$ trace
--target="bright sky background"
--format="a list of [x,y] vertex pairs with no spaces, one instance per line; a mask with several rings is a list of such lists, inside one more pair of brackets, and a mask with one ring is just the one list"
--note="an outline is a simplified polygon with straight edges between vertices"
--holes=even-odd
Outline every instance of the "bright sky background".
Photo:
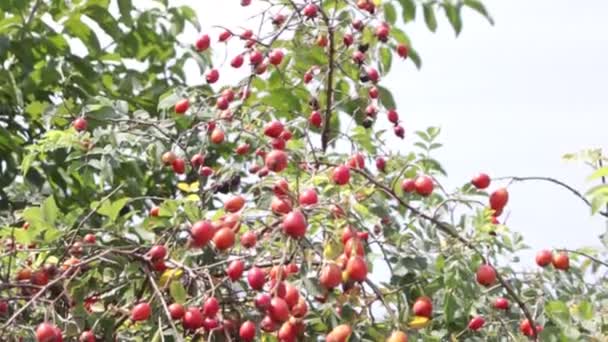
[[[434,125],[442,126],[442,141],[445,146],[437,156],[449,173],[448,187],[459,186],[480,170],[494,176],[548,176],[560,179],[582,190],[591,187],[584,181],[589,172],[584,166],[561,161],[562,154],[590,147],[608,148],[608,22],[604,19],[608,10],[608,0],[575,1],[571,0],[485,0],[496,22],[493,27],[482,17],[471,11],[465,11],[463,32],[457,39],[443,16],[436,35],[426,29],[420,13],[416,22],[406,25],[405,29],[423,60],[423,68],[418,72],[411,62],[395,61],[391,74],[383,79],[382,84],[393,90],[407,133]],[[532,258],[537,248],[566,247],[573,248],[598,244],[597,236],[605,229],[605,221],[590,217],[590,211],[581,201],[563,189],[544,183],[520,183],[510,186],[511,198],[508,207],[509,227],[523,233],[527,242],[534,249],[523,255]],[[196,1],[179,0],[196,8],[206,31],[213,25],[255,28],[253,22],[245,22],[252,12],[252,7],[242,10],[238,0],[210,1]],[[409,142],[395,141],[407,152],[414,134],[409,134]],[[215,57],[223,58],[224,50],[219,48]],[[212,35],[216,40],[218,30],[212,30]]]

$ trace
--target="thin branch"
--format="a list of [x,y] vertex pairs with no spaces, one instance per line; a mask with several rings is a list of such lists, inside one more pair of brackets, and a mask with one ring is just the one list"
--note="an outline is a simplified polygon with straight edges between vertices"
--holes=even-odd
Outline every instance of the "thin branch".
[[323,128],[321,139],[323,152],[325,152],[328,146],[330,129],[333,94],[333,82],[335,66],[334,67],[335,48],[334,30],[332,26],[331,21],[327,14],[323,11],[321,11],[324,20],[328,30],[329,49],[328,54],[328,65],[326,89],[326,107]]
[[559,251],[563,251],[568,253],[575,254],[585,257],[598,264],[608,267],[608,262],[605,262],[589,254],[582,252],[574,250],[566,249],[559,249]]
[[[549,177],[530,176],[532,177],[507,177],[495,178],[499,180],[504,179],[511,179],[512,182],[535,181],[543,181],[553,183],[558,185],[568,190],[583,201],[587,206],[591,207],[592,205],[590,201],[583,195],[577,190],[571,186],[559,180]],[[608,208],[606,212],[597,212],[603,216],[608,217]]]
[[177,328],[174,323],[172,318],[167,304],[152,275],[145,265],[144,270],[148,277],[149,281],[153,288],[156,295],[162,304],[163,310],[169,323],[174,331],[174,335],[177,339],[177,341],[183,341],[182,337],[181,337]]

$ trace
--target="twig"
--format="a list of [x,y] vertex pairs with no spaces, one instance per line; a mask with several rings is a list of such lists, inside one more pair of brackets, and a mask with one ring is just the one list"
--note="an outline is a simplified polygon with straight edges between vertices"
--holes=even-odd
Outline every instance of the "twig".
[[602,265],[606,267],[608,267],[608,263],[601,260],[589,254],[582,252],[574,250],[566,249],[559,249],[559,251],[563,251],[569,253],[580,255],[587,258],[596,263]]
[[[553,183],[558,185],[568,190],[576,196],[580,198],[587,206],[591,207],[592,205],[590,201],[582,195],[579,191],[565,183],[556,179],[549,177],[544,177],[533,176],[529,177],[506,177],[496,178],[497,180],[506,179],[511,179],[512,182],[533,181],[543,181]],[[608,208],[606,212],[597,212],[603,216],[608,217]]]
[[180,336],[176,326],[175,325],[172,318],[166,302],[155,281],[149,270],[147,268],[145,265],[144,270],[148,277],[149,281],[153,288],[156,295],[159,299],[163,307],[164,312],[169,323],[174,331],[174,335],[177,337],[177,341],[183,341],[182,337]]
[[334,68],[335,68],[334,64],[335,46],[334,31],[331,25],[330,17],[323,11],[321,11],[324,20],[327,26],[328,32],[329,47],[328,56],[328,65],[326,89],[326,108],[322,134],[321,139],[323,152],[325,152],[328,146],[332,107],[333,89]]

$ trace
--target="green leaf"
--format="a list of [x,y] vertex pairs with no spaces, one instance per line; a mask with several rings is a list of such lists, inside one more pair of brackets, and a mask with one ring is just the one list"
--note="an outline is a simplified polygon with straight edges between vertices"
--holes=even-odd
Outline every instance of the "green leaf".
[[[97,211],[100,215],[108,216],[113,223],[117,218],[120,212],[125,205],[130,199],[128,198],[122,198],[114,202],[111,202],[108,200],[105,201]],[[93,207],[97,205],[97,202],[95,202],[90,205]]]
[[384,10],[384,14],[386,21],[390,23],[391,25],[395,24],[397,16],[396,11],[394,7],[391,3],[385,3],[383,6]]
[[80,15],[75,15],[65,22],[64,27],[66,33],[82,41],[83,44],[87,47],[89,54],[94,55],[101,50],[99,42],[95,34],[88,26],[81,22]]
[[416,15],[416,6],[413,0],[399,0],[400,3],[402,7],[402,13],[403,21],[406,22],[414,20]]
[[56,204],[54,199],[51,195],[51,197],[49,197],[42,203],[41,208],[44,220],[49,224],[52,225],[56,222],[59,211],[59,209]]
[[581,301],[576,307],[576,312],[577,316],[581,318],[583,320],[589,320],[593,319],[594,315],[594,310],[593,306],[590,302],[586,301]]
[[175,302],[182,304],[186,303],[187,297],[187,293],[184,287],[180,281],[172,281],[170,284],[170,293]]
[[379,91],[379,97],[380,101],[385,108],[390,109],[396,109],[396,103],[391,92],[386,88],[381,86],[377,86],[377,87]]
[[450,3],[444,3],[443,6],[445,10],[446,15],[455,32],[458,37],[462,29],[461,8],[460,4],[455,5]]
[[199,31],[201,31],[201,28],[199,20],[196,13],[191,7],[187,6],[182,6],[179,8],[183,17],[189,22]]
[[383,47],[382,46],[379,50],[380,57],[379,61],[380,65],[380,69],[383,74],[385,74],[389,72],[391,67],[392,61],[392,52],[389,48]]
[[559,324],[566,324],[570,321],[570,316],[568,306],[564,302],[560,301],[550,301],[546,303],[545,308],[546,314],[554,321]]
[[132,23],[132,19],[131,12],[133,10],[132,1],[130,0],[118,0],[119,12],[120,10],[121,17],[125,23],[130,24]]
[[430,31],[435,32],[437,28],[437,21],[432,3],[426,3],[423,5],[423,9],[425,22],[427,26]]
[[490,23],[490,24],[494,25],[494,21],[485,7],[481,1],[477,0],[464,0],[464,4],[469,7],[475,10],[484,16]]
[[598,169],[590,175],[587,179],[589,181],[591,181],[602,178],[603,177],[607,177],[608,175],[608,167],[604,167]]

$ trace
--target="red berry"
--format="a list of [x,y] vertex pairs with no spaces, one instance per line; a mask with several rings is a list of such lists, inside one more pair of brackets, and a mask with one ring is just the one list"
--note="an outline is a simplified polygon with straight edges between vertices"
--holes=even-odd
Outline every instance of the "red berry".
[[220,33],[218,41],[219,40],[220,42],[224,42],[228,40],[232,35],[230,31],[226,30],[224,30],[224,31]]
[[471,181],[472,184],[478,189],[486,189],[490,184],[490,178],[487,174],[483,173],[480,173],[474,177]]
[[234,244],[235,240],[235,232],[231,229],[227,227],[224,227],[215,232],[213,239],[214,244],[217,249],[221,251],[231,248]]
[[493,285],[496,281],[496,272],[494,268],[490,265],[486,264],[482,264],[478,269],[476,273],[476,279],[479,284],[487,287]]
[[190,231],[192,238],[194,247],[202,247],[206,245],[213,237],[215,233],[215,229],[213,225],[210,221],[199,221],[194,223]]
[[226,271],[227,274],[229,278],[233,281],[239,279],[242,275],[245,266],[243,261],[241,260],[233,260],[229,265]]
[[161,245],[155,245],[157,246],[153,246],[149,251],[148,254],[152,260],[161,260],[165,258],[167,254],[167,250],[165,246]]
[[468,324],[468,328],[471,330],[476,331],[480,329],[484,326],[485,322],[485,319],[481,316],[476,316],[471,319]]
[[254,231],[248,231],[241,236],[241,245],[246,248],[251,248],[255,246],[257,241],[257,237]]
[[555,268],[559,270],[567,270],[569,267],[569,258],[568,254],[564,252],[560,252],[553,255],[552,263]]
[[344,33],[343,41],[344,45],[348,47],[352,45],[354,40],[353,34],[347,33],[345,35]]
[[249,54],[249,58],[250,64],[255,65],[262,63],[264,57],[262,53],[260,51],[254,50]]
[[386,166],[386,161],[384,158],[380,157],[379,156],[376,160],[376,167],[379,171],[384,172],[385,172]]
[[313,111],[310,115],[309,119],[309,123],[313,126],[318,128],[322,126],[323,120],[321,113],[318,111]]
[[257,290],[261,290],[266,282],[264,273],[260,268],[253,266],[247,273],[247,279],[249,284],[252,289]]
[[80,132],[86,130],[88,125],[88,124],[85,118],[83,117],[78,117],[73,121],[72,125],[76,131]]
[[374,68],[370,66],[368,66],[365,70],[367,75],[369,78],[373,83],[377,83],[379,80],[379,75],[378,71]]
[[406,45],[402,44],[398,44],[396,49],[397,53],[400,57],[404,59],[408,57],[408,48]]
[[365,54],[362,52],[358,50],[356,50],[355,52],[354,50],[352,57],[353,61],[357,64],[361,64],[364,62],[365,58]]
[[203,314],[208,317],[212,317],[216,315],[219,311],[220,307],[219,302],[215,297],[210,297],[205,300],[205,301],[203,305]]
[[284,22],[286,18],[285,15],[278,13],[273,17],[272,21],[273,25],[277,26],[281,26]]
[[241,6],[246,7],[244,6],[249,6],[251,4],[251,0],[241,0]]
[[379,91],[377,87],[374,86],[370,88],[368,92],[370,98],[375,99],[377,99],[379,96]]
[[172,319],[176,319],[174,320],[180,319],[184,316],[185,312],[185,309],[183,305],[178,303],[174,303],[168,306],[168,308]]
[[204,163],[205,158],[202,154],[198,153],[192,156],[190,161],[192,166],[196,168],[197,168],[203,165]]
[[311,19],[316,17],[317,16],[318,8],[315,4],[307,4],[303,9],[303,15]]
[[316,192],[314,188],[310,188],[302,191],[299,197],[299,201],[300,205],[314,205],[318,203],[318,197]]
[[360,282],[364,281],[367,277],[367,271],[368,273],[367,265],[365,261],[361,256],[356,255],[349,258],[346,267],[346,271],[348,275],[349,279],[351,279],[355,281]]
[[211,84],[216,82],[219,78],[219,71],[216,69],[212,69],[208,71],[205,76],[207,82]]
[[397,124],[399,120],[399,116],[396,110],[392,109],[388,111],[387,115],[389,122],[394,123],[392,124]]
[[405,132],[403,127],[398,125],[394,127],[394,132],[396,136],[402,139],[404,138],[404,136]]
[[274,138],[278,138],[283,131],[284,130],[284,126],[280,121],[276,120],[275,120],[268,123],[264,126],[264,134],[269,137]]
[[182,319],[182,324],[185,330],[195,330],[203,326],[203,322],[204,318],[202,314],[198,308],[188,308],[185,313]]
[[342,165],[335,167],[332,173],[332,178],[333,182],[339,185],[344,185],[348,183],[350,179],[350,171],[349,167]]
[[151,313],[151,307],[149,303],[141,303],[134,306],[131,311],[131,320],[134,321],[142,321],[147,320]]
[[224,110],[228,108],[229,107],[229,103],[228,99],[222,96],[220,96],[216,101],[216,107],[220,110]]
[[36,338],[38,342],[53,342],[57,341],[56,331],[56,327],[54,325],[45,322],[39,325],[36,330]]
[[412,309],[414,313],[414,315],[419,316],[430,318],[431,318],[432,314],[432,310],[433,308],[431,299],[428,297],[423,297],[425,296],[417,298],[412,307]]
[[503,210],[507,203],[509,198],[509,196],[508,192],[506,188],[500,188],[492,193],[490,196],[489,203],[490,201],[490,207],[494,210],[499,212]]
[[363,169],[365,166],[365,159],[364,155],[360,153],[355,153],[349,160],[348,164],[350,168],[357,169]]
[[81,334],[79,338],[79,342],[95,342],[96,340],[95,336],[93,332],[89,330],[90,331],[85,331]]
[[246,342],[254,341],[256,330],[255,322],[254,324],[252,321],[247,321],[243,323],[239,329],[239,335],[240,339]]
[[508,310],[510,304],[509,303],[508,299],[501,297],[495,299],[494,306],[495,308],[501,310]]
[[306,218],[302,212],[298,210],[295,210],[288,214],[283,218],[282,226],[283,232],[289,236],[294,238],[298,238],[303,237],[306,233],[308,224]]
[[414,183],[416,192],[420,195],[423,196],[428,196],[432,193],[434,186],[432,178],[428,176],[420,176],[418,177],[417,177]]
[[202,52],[208,49],[210,45],[210,37],[206,34],[204,34],[196,41],[195,46],[197,51]]
[[271,300],[268,312],[269,316],[275,321],[282,322],[286,321],[289,317],[290,313],[289,308],[285,300],[279,297],[275,297]]
[[87,244],[95,244],[96,242],[96,236],[93,234],[86,234],[83,239],[83,242]]
[[261,311],[265,311],[270,305],[270,304],[272,297],[267,293],[261,293],[257,295],[256,296],[254,300],[254,304],[257,309]]
[[548,265],[552,262],[553,258],[552,252],[548,250],[539,250],[536,255],[535,260],[538,266],[544,267]]
[[242,54],[240,54],[236,56],[231,60],[231,66],[235,68],[239,68],[243,65],[244,61],[244,58]]
[[267,154],[265,158],[265,166],[270,170],[276,172],[281,172],[287,167],[288,159],[287,153],[281,150],[273,150]]
[[172,163],[172,167],[175,173],[177,174],[181,174],[185,173],[186,165],[184,160],[180,158],[176,158]]
[[270,64],[275,65],[275,66],[281,64],[282,60],[283,60],[284,54],[281,50],[277,49],[276,49],[269,53],[269,60]]
[[319,281],[321,285],[327,289],[331,289],[341,284],[342,280],[342,272],[340,268],[337,264],[333,263],[328,263],[322,269],[319,277]]

